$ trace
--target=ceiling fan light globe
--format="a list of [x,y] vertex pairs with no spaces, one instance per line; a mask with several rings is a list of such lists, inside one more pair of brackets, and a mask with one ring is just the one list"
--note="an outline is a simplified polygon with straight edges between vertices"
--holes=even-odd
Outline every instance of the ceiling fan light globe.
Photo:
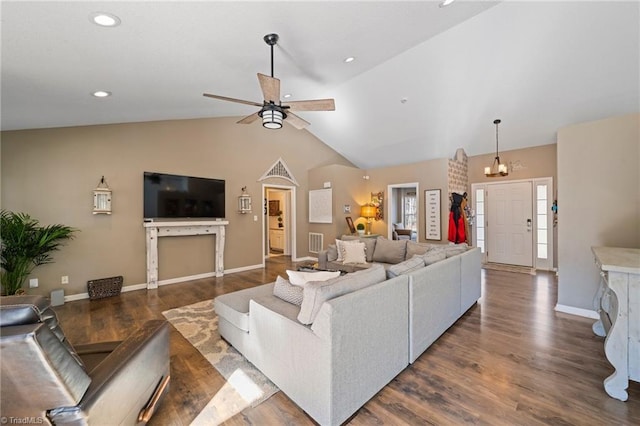
[[272,129],[278,129],[282,128],[283,116],[282,111],[272,110],[267,110],[262,113],[263,128]]

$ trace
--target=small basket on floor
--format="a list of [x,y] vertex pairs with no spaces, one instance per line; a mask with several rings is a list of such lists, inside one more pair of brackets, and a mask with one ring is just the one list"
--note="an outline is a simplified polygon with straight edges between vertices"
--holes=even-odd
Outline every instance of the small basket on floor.
[[120,276],[106,278],[87,281],[88,292],[90,300],[92,300],[120,295],[123,283],[123,277]]

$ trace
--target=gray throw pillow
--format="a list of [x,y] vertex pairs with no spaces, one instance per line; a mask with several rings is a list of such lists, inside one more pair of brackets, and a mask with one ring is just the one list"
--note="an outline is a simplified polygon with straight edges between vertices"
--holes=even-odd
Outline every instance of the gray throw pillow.
[[466,243],[462,243],[462,244],[446,246],[445,250],[446,256],[447,258],[455,256],[463,253],[467,251],[469,247]]
[[385,238],[378,238],[375,247],[372,261],[377,262],[395,264],[399,263],[405,260],[405,257],[407,240],[389,240]]
[[409,259],[416,255],[423,255],[430,250],[435,246],[435,244],[429,243],[419,243],[411,241],[407,241],[406,254],[406,258]]
[[273,290],[273,295],[289,303],[299,306],[302,304],[303,298],[303,287],[290,284],[290,282],[279,275],[276,279]]
[[366,262],[373,262],[373,257],[375,249],[377,238],[360,238],[360,241],[364,243],[365,245]]
[[425,264],[427,266],[442,260],[446,259],[446,253],[444,249],[431,249],[431,250],[424,254],[422,257]]
[[385,280],[386,276],[384,266],[375,264],[370,268],[347,274],[327,281],[313,282],[307,282],[303,288],[303,300],[299,314],[297,318],[300,323],[307,325],[312,324],[325,301],[344,295],[381,282]]
[[327,261],[328,261],[332,262],[337,260],[338,256],[337,246],[334,244],[330,244],[327,248]]
[[387,269],[387,278],[392,278],[404,274],[411,272],[424,267],[425,265],[423,258],[417,255],[407,260],[392,266]]

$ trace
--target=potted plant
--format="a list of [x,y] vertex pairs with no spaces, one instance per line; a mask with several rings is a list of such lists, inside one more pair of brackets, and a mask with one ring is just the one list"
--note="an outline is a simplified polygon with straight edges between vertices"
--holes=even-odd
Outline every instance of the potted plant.
[[3,295],[11,295],[24,293],[23,286],[24,281],[36,266],[53,262],[51,253],[59,248],[64,241],[71,239],[76,230],[70,227],[58,224],[41,227],[37,220],[24,213],[18,213],[2,210],[0,216],[1,262],[2,272],[0,278]]
[[364,235],[365,231],[365,225],[362,223],[358,223],[356,226],[357,231],[359,235]]

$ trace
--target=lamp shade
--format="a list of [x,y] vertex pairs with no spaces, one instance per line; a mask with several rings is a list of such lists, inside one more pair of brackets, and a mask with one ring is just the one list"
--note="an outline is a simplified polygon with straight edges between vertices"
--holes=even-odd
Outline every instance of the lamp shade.
[[365,205],[361,207],[361,211],[360,216],[366,218],[374,218],[376,215],[376,207],[372,205]]

